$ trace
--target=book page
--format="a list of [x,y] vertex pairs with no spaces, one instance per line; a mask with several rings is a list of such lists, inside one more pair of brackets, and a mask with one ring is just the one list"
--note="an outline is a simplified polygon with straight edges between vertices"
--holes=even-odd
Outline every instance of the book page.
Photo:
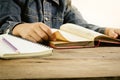
[[57,40],[57,41],[61,41],[74,42],[87,41],[89,41],[89,39],[78,36],[64,31],[56,29],[52,29],[52,31]]
[[69,23],[65,24],[60,27],[60,30],[64,30],[62,31],[68,32],[72,34],[74,34],[81,37],[86,38],[90,40],[95,40],[93,39],[97,36],[103,35],[103,34],[96,32],[92,30],[90,30],[81,26]]
[[[6,43],[2,41],[2,37],[0,37],[0,55],[3,55],[5,53],[8,54],[14,54],[16,52],[14,50],[7,45],[6,44]],[[3,52],[4,52],[4,53],[3,53]]]

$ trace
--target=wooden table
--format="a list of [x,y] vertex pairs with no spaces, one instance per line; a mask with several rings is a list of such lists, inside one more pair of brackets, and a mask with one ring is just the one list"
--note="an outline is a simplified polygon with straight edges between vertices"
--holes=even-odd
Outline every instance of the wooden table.
[[100,47],[98,48],[91,48],[73,49],[68,49],[54,50],[53,55],[51,56],[44,57],[40,58],[40,57],[35,58],[23,59],[5,60],[0,60],[0,79],[78,79],[80,78],[85,80],[86,78],[87,80],[90,79],[95,78],[99,80],[101,79],[108,78],[109,80],[113,79],[118,80],[118,79],[120,80],[120,47]]

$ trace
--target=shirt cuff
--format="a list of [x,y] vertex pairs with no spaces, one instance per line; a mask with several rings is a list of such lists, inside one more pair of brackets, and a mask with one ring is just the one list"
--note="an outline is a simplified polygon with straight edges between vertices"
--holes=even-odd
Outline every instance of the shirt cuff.
[[104,34],[105,33],[105,29],[106,28],[102,27],[98,29],[98,32]]
[[9,24],[7,28],[6,33],[11,34],[12,34],[12,31],[16,25],[21,24],[21,22],[14,22],[10,21],[8,22]]

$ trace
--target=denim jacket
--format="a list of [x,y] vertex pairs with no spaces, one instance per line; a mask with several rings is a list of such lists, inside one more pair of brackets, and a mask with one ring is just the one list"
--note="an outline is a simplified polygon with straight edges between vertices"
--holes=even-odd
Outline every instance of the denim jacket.
[[71,5],[71,1],[69,0],[0,0],[0,32],[3,33],[4,33],[9,29],[11,34],[12,29],[18,24],[23,23],[29,23],[38,22],[42,22],[51,27],[52,28],[58,28],[63,24],[67,23],[71,23],[79,25],[96,31],[99,32],[104,33],[104,28],[101,28],[95,25],[89,24],[83,19],[80,13],[80,12],[76,11],[78,10],[72,6]]

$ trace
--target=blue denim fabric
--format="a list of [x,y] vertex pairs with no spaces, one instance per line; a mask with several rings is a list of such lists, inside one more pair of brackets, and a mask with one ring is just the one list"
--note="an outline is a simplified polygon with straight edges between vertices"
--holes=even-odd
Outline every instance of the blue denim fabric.
[[72,6],[71,5],[71,1],[69,0],[0,0],[0,32],[5,33],[7,29],[10,29],[10,34],[15,25],[22,23],[29,23],[38,22],[42,22],[51,27],[52,28],[58,28],[63,24],[68,23],[72,23],[88,28],[99,32],[104,33],[104,28],[99,28],[99,27],[95,25],[89,24],[83,19],[81,15],[77,10],[77,9]]

